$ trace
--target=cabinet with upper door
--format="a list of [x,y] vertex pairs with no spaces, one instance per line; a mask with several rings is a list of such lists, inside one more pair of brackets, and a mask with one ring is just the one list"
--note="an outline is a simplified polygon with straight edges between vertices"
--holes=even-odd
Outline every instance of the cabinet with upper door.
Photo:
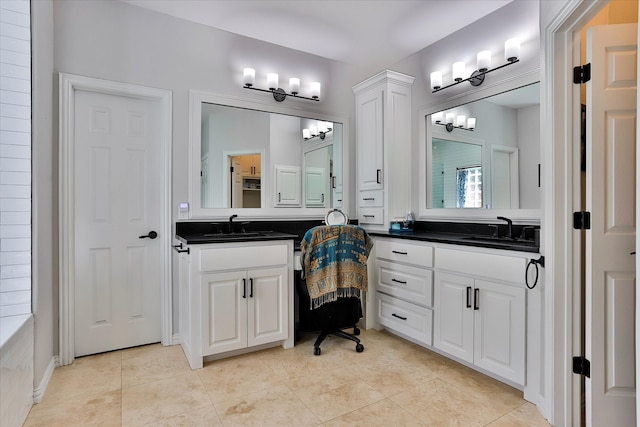
[[204,356],[222,357],[278,344],[288,349],[293,346],[293,294],[289,289],[293,279],[293,240],[278,241],[258,241],[189,245],[189,253],[181,253],[179,261],[180,311],[180,330],[182,346],[192,369],[202,368]]
[[357,167],[358,220],[361,225],[370,229],[384,229],[388,227],[389,218],[404,216],[410,208],[411,158],[411,87],[415,78],[394,71],[386,70],[353,87],[356,107],[356,143]]
[[[434,347],[444,352],[519,385],[525,385],[526,296],[525,289],[514,281],[510,284],[503,281],[518,264],[521,259],[462,251],[453,251],[437,248],[436,253],[436,268],[434,286]],[[476,264],[485,272],[473,271]],[[463,274],[456,274],[443,271],[449,269]],[[497,281],[488,276],[501,276]],[[460,259],[465,259],[465,263],[460,263]]]
[[240,156],[241,160],[241,167],[243,176],[250,176],[259,177],[261,174],[261,154],[252,154],[250,155],[244,155]]

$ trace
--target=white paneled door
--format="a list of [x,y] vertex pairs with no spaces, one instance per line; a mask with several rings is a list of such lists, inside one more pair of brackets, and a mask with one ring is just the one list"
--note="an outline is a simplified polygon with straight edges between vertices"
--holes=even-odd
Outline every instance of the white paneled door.
[[591,363],[590,378],[586,378],[586,426],[635,426],[635,351],[634,310],[636,286],[635,258],[632,254],[635,250],[635,171],[637,24],[625,24],[595,27],[589,30],[587,38],[587,60],[591,65],[591,80],[587,84],[587,210],[591,212],[591,229],[586,232],[586,298],[585,333],[586,357]]
[[159,102],[138,98],[79,90],[75,92],[74,124],[73,129],[75,154],[73,158],[74,204],[74,270],[75,298],[74,303],[75,357],[161,341],[162,240],[156,237],[163,232],[162,218],[163,204],[161,183],[163,178],[161,149],[159,145],[161,128],[161,106]]

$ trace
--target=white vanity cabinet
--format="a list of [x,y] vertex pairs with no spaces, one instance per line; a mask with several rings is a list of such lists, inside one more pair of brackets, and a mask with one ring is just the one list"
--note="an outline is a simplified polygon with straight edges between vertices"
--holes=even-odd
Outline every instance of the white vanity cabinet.
[[519,385],[525,384],[526,293],[523,283],[525,267],[525,258],[441,248],[436,248],[435,292],[434,297],[435,314],[433,347]]
[[279,241],[256,241],[232,243],[190,245],[190,255],[182,253],[180,257],[180,325],[182,344],[192,369],[201,368],[203,356],[220,355],[227,352],[231,355],[262,346],[282,344],[286,348],[293,347],[293,244],[290,239]]
[[376,315],[378,323],[390,329],[426,345],[432,345],[433,299],[433,248],[427,244],[420,242],[412,242],[380,238],[375,238],[375,270],[377,298]]
[[286,303],[288,295],[286,267],[269,269],[257,269],[245,271],[206,274],[201,276],[202,308],[203,317],[202,332],[203,355],[208,355],[250,347],[286,339],[288,332]]
[[394,71],[386,70],[353,87],[356,106],[356,131],[358,218],[360,225],[372,229],[387,229],[390,218],[400,216],[405,216],[410,206],[411,158],[411,87],[415,78]]

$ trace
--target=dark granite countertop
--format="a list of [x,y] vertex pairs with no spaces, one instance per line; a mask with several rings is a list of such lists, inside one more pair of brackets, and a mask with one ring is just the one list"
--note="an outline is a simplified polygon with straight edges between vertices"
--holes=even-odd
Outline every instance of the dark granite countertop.
[[380,232],[377,231],[368,233],[372,236],[382,237],[442,243],[478,247],[518,251],[535,253],[539,253],[539,246],[532,241],[526,240],[522,240],[494,239],[490,236],[480,236],[473,234],[465,234],[427,231],[419,232]]
[[[506,225],[499,222],[495,225],[468,223],[452,223],[417,221],[412,232],[368,231],[371,236],[451,244],[464,246],[479,247],[535,253],[539,253],[539,244],[536,236],[539,232],[539,226],[513,225],[513,236],[518,236],[513,239],[493,237],[496,231],[501,236],[507,235]],[[206,221],[192,222],[176,222],[176,239],[185,244],[196,244],[221,243],[294,239],[294,250],[299,250],[302,238],[307,230],[318,225],[322,225],[323,220],[299,220],[265,221],[257,220],[245,222],[238,218],[233,224],[235,233],[229,233],[228,222],[210,222]]]
[[299,237],[295,234],[272,231],[259,231],[255,232],[250,232],[227,234],[216,233],[208,234],[201,233],[199,234],[190,234],[176,235],[176,239],[186,244],[197,244],[220,243],[246,242],[251,241],[280,240],[295,240]]

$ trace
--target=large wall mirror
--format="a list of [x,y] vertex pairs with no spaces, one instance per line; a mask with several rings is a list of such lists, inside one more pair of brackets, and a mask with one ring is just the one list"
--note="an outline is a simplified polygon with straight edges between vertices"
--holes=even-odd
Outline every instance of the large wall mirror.
[[343,208],[346,194],[343,169],[346,128],[343,119],[332,117],[318,117],[318,115],[284,107],[193,91],[191,97],[190,186],[190,218],[203,218],[225,216],[235,213],[244,217],[262,218],[295,216],[300,217],[323,216],[330,208]]
[[540,197],[540,83],[532,83],[468,102],[440,109],[421,110],[421,136],[424,137],[421,148],[420,217],[426,219],[467,220],[495,220],[496,216],[507,216],[522,222],[539,222]]

